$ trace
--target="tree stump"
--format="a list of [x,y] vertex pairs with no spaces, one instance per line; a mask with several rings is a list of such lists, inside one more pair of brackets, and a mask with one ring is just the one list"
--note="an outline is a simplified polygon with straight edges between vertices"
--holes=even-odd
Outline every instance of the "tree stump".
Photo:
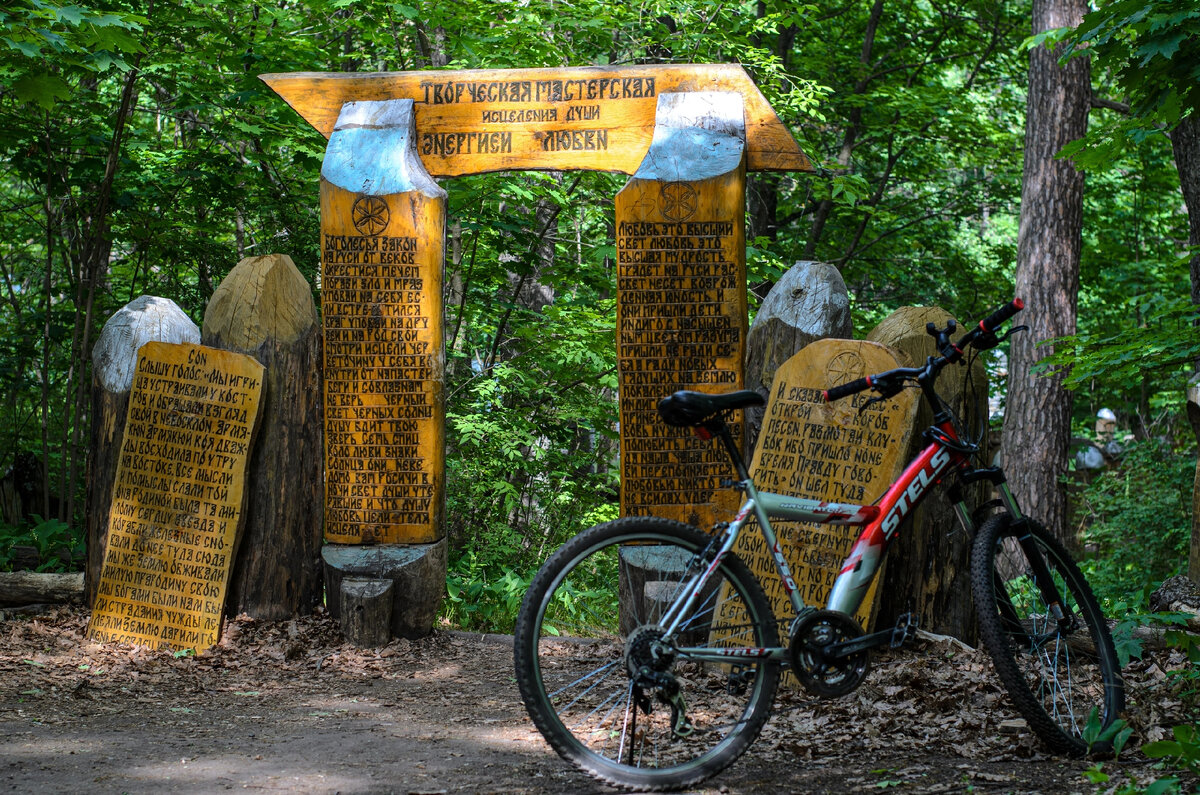
[[[962,528],[945,491],[934,488],[893,542],[884,573],[878,619],[881,625],[891,625],[899,615],[911,611],[919,616],[921,629],[952,636],[974,646],[978,630],[970,584],[970,555],[972,540]],[[867,337],[899,351],[912,367],[920,364],[936,353],[934,339],[925,332],[926,323],[932,322],[943,328],[951,316],[938,307],[902,307],[879,324]],[[980,360],[969,371],[963,367],[946,368],[939,379],[938,392],[961,419],[966,411],[982,411],[986,429],[987,377]],[[978,484],[967,492],[969,510],[986,498],[987,484]],[[915,424],[919,432],[932,424],[932,411],[923,400]],[[916,433],[905,456],[908,461],[927,443]]]
[[[793,265],[771,289],[758,311],[748,333],[745,367],[745,388],[754,390],[768,399],[775,373],[782,364],[810,343],[827,338],[852,338],[852,327],[847,289],[839,271],[831,265],[810,261],[800,261]],[[761,428],[765,407],[752,407],[745,411],[745,457],[751,457]]]
[[172,300],[150,296],[141,296],[117,311],[105,324],[92,351],[93,368],[91,434],[89,451],[85,519],[87,556],[86,569],[86,604],[93,605],[106,546],[106,536],[118,461],[123,440],[130,392],[136,367],[138,350],[145,342],[200,343],[200,330]]
[[355,578],[342,579],[337,597],[338,607],[343,633],[348,641],[361,648],[376,648],[387,644],[391,636],[390,624],[393,605],[394,582],[390,580]]
[[320,553],[323,526],[321,337],[319,320],[310,287],[288,256],[276,254],[243,259],[218,286],[207,307],[202,332],[204,344],[253,356],[265,367],[263,409],[249,471],[247,514],[230,585],[225,611],[231,616],[243,612],[257,619],[278,620],[311,613],[323,598]]
[[348,634],[345,622],[349,618],[342,613],[340,595],[345,579],[387,580],[394,583],[390,620],[390,631],[393,636],[416,638],[430,634],[444,594],[447,562],[447,544],[444,538],[432,544],[363,546],[327,544],[322,549],[328,607],[332,617],[342,623],[344,632]]

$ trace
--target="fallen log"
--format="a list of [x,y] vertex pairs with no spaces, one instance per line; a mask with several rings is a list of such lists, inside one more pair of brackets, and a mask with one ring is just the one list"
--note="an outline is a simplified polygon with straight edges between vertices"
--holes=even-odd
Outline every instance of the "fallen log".
[[84,572],[64,573],[20,572],[0,572],[0,605],[6,606],[39,603],[56,603],[79,602],[83,600],[84,588]]

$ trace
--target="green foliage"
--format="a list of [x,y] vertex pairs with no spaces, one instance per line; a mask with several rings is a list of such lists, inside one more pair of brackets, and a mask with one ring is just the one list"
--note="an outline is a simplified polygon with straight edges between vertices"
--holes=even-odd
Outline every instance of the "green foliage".
[[511,567],[501,567],[498,576],[496,565],[484,566],[474,551],[468,551],[451,562],[447,579],[447,598],[441,608],[441,618],[452,626],[471,631],[512,633],[519,606],[536,570],[531,570],[525,575],[517,574]]
[[0,527],[0,570],[11,570],[13,559],[13,548],[17,546],[29,546],[36,549],[40,562],[36,570],[40,572],[55,571],[68,571],[73,569],[72,561],[84,553],[83,540],[68,524],[56,518],[45,519],[33,513],[30,525],[21,528],[13,527]]
[[1089,581],[1099,597],[1113,601],[1126,601],[1177,572],[1187,559],[1187,549],[1190,538],[1192,490],[1195,468],[1194,446],[1178,450],[1160,438],[1131,443],[1124,451],[1118,466],[1099,475],[1084,489],[1080,508],[1085,524],[1081,539],[1086,548],[1094,551],[1083,564]]

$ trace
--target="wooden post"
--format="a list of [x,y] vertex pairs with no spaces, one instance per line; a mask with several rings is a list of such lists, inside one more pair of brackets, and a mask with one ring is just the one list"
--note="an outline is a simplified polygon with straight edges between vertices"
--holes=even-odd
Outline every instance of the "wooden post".
[[117,467],[124,435],[129,398],[136,366],[138,350],[145,342],[200,343],[200,330],[172,300],[150,296],[141,296],[117,311],[105,324],[92,351],[93,374],[92,405],[85,516],[87,557],[86,570],[86,604],[93,605],[106,546],[108,522]]
[[264,368],[263,414],[249,468],[246,522],[232,574],[226,606],[227,615],[245,613],[256,619],[275,620],[310,614],[322,601],[320,550],[323,536],[323,511],[320,323],[310,287],[288,256],[277,254],[243,259],[218,286],[207,307],[202,328],[203,344],[253,356]]
[[444,495],[444,355],[442,293],[446,193],[427,175],[417,155],[411,100],[347,103],[329,143],[321,175],[322,293],[324,332],[326,448],[326,541],[340,543],[431,543],[441,538]]
[[[660,95],[654,140],[641,166],[615,198],[618,254],[617,295],[621,446],[621,514],[667,516],[705,529],[736,512],[738,493],[719,486],[731,474],[723,453],[708,442],[697,440],[685,429],[669,428],[657,418],[658,399],[682,388],[718,392],[742,388],[747,315],[745,277],[745,134],[741,96],[729,92]],[[741,440],[741,420],[730,425],[735,439]]]
[[[748,333],[745,370],[746,388],[756,390],[767,399],[777,368],[810,343],[827,338],[851,338],[852,331],[848,294],[840,272],[833,266],[821,262],[801,261],[792,266],[771,289],[758,311]],[[746,410],[745,415],[747,456],[753,453],[765,408],[754,407]]]
[[[972,540],[963,529],[944,489],[934,489],[901,529],[894,543],[884,575],[878,618],[881,624],[893,623],[898,616],[909,611],[918,614],[921,628],[958,638],[974,646],[978,630],[970,583],[970,555]],[[906,366],[917,366],[936,353],[934,338],[926,333],[926,323],[933,322],[941,329],[952,316],[938,307],[902,307],[883,320],[866,338],[901,352]],[[971,369],[959,366],[944,369],[938,381],[938,391],[960,419],[971,417],[982,424],[986,444],[988,381],[982,362],[978,358]],[[982,483],[967,489],[967,509],[973,509],[986,499],[988,487]],[[921,400],[915,426],[919,432],[932,425],[932,410]],[[905,460],[909,460],[927,443],[917,432],[905,452]]]
[[347,639],[356,646],[364,648],[376,648],[387,644],[390,639],[390,623],[393,604],[394,583],[390,580],[383,580],[356,578],[347,578],[342,580],[337,596],[343,632]]
[[[444,587],[446,568],[444,532],[444,357],[442,283],[444,263],[446,194],[430,177],[417,154],[413,101],[403,100],[346,103],[329,141],[321,175],[322,289],[324,332],[326,463],[325,520],[327,594],[336,599],[327,582],[347,570],[330,562],[338,544],[404,544],[424,562],[409,569],[421,573],[423,581],[393,589],[392,627],[404,618],[418,625],[401,627],[403,635],[428,634]],[[433,614],[425,615],[425,599],[416,618],[404,610],[411,600],[435,592]],[[354,570],[357,574],[381,580],[382,571]]]

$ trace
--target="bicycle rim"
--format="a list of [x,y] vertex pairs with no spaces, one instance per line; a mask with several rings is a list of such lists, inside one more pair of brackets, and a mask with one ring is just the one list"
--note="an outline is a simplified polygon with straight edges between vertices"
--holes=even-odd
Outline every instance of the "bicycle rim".
[[698,553],[708,544],[708,537],[674,521],[626,519],[596,527],[577,537],[549,560],[532,585],[519,617],[516,641],[517,673],[524,701],[536,725],[559,754],[593,776],[619,787],[649,790],[678,789],[713,775],[733,762],[756,737],[766,719],[777,682],[779,667],[760,658],[731,665],[698,658],[713,656],[713,648],[765,648],[779,645],[774,619],[760,587],[741,561],[724,562],[682,623],[677,637],[663,637],[662,613],[705,566]]
[[[1005,516],[997,516],[983,526],[976,541],[972,575],[983,640],[1015,705],[1033,730],[1054,750],[1074,755],[1110,750],[1111,744],[1099,741],[1090,747],[1084,735],[1090,719],[1105,728],[1119,716],[1124,704],[1123,686],[1111,637],[1101,610],[1087,582],[1063,546],[1037,524],[1018,525]],[[1046,594],[1038,584],[1023,539],[1045,562],[1056,593],[1061,596],[1064,620],[1058,620]]]

